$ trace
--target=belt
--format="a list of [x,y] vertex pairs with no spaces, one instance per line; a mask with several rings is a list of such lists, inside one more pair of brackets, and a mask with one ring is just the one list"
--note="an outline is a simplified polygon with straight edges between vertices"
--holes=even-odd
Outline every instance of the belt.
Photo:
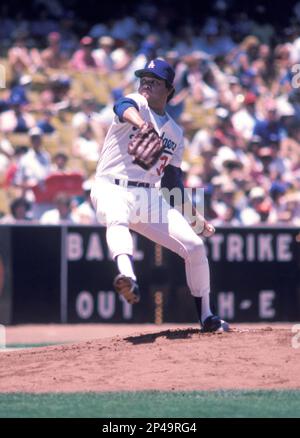
[[127,187],[139,187],[148,188],[155,187],[154,184],[147,183],[143,182],[126,180],[127,179],[114,179],[115,184]]

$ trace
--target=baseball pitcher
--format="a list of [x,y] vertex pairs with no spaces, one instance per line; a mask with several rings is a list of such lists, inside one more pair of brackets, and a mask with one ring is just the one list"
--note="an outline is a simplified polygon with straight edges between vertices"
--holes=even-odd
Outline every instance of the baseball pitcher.
[[[180,167],[184,146],[182,130],[165,111],[165,106],[174,93],[173,83],[175,74],[171,66],[163,59],[154,59],[147,63],[144,69],[138,70],[134,73],[140,80],[139,91],[118,100],[114,107],[115,116],[106,137],[97,168],[95,181],[91,193],[91,198],[96,211],[98,221],[107,227],[107,243],[117,264],[119,273],[114,280],[115,290],[131,304],[139,303],[140,298],[139,289],[132,261],[133,249],[133,242],[130,230],[135,231],[181,256],[185,262],[187,283],[194,298],[201,328],[206,332],[223,331],[228,330],[228,324],[212,313],[210,307],[210,288],[209,267],[202,236],[209,237],[216,231],[194,207],[189,199],[185,196]],[[166,189],[179,191],[182,209],[177,207],[178,201],[170,205],[163,193]],[[188,211],[193,214],[185,215],[183,211]]]

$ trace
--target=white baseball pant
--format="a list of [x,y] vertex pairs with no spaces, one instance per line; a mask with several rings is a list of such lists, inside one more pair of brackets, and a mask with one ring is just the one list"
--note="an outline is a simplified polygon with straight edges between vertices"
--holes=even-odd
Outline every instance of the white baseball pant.
[[[210,289],[210,282],[209,267],[204,244],[201,238],[197,236],[181,213],[177,210],[169,206],[157,188],[149,189],[130,187],[124,187],[113,183],[109,177],[101,177],[96,180],[91,192],[91,198],[96,211],[98,221],[107,227],[106,235],[108,246],[114,258],[122,254],[133,255],[133,241],[130,229],[169,249],[184,258],[187,282],[193,296],[198,297],[208,296]],[[157,219],[149,221],[149,217]],[[137,212],[140,214],[137,220]]]

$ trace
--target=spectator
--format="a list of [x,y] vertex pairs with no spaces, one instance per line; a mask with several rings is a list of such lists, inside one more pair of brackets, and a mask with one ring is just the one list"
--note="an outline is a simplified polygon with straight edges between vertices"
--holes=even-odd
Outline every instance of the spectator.
[[203,37],[198,40],[197,48],[203,52],[209,55],[214,57],[227,54],[235,47],[233,42],[230,37],[225,35],[221,36],[219,28],[216,22],[211,20],[211,21],[207,23],[202,32]]
[[195,42],[193,36],[193,32],[190,26],[185,25],[178,29],[178,35],[179,35],[177,44],[175,46],[175,50],[179,55],[180,57],[192,55],[195,52],[196,48]]
[[0,114],[0,131],[7,133],[13,133],[11,132],[20,133],[27,133],[35,124],[35,120],[33,116],[30,112],[26,110],[26,106],[27,102],[21,95],[16,93],[9,98],[8,102],[10,109]]
[[44,134],[53,134],[56,130],[56,129],[52,123],[53,113],[53,112],[48,109],[45,109],[41,112],[43,113],[43,117],[37,121],[37,127],[39,127]]
[[10,91],[10,96],[9,100],[11,101],[15,101],[19,100],[20,101],[25,105],[29,103],[28,92],[29,92],[32,81],[32,79],[30,75],[22,75],[18,80],[16,84],[17,85],[12,86],[11,90]]
[[97,137],[92,125],[90,123],[82,122],[78,129],[78,137],[74,140],[72,151],[74,156],[90,162],[97,163],[99,159],[100,150],[100,146],[97,140]]
[[218,217],[221,221],[224,221],[228,214],[228,208],[233,209],[235,209],[235,198],[237,194],[237,188],[234,183],[232,183],[229,179],[229,182],[224,184],[221,186],[218,199],[215,200],[213,204]]
[[71,86],[71,80],[69,76],[65,74],[56,74],[51,76],[49,81],[46,85],[46,89],[41,93],[40,98],[40,105],[37,105],[37,109],[41,111],[46,109],[50,111],[54,114],[60,111],[69,109],[71,106],[70,90]]
[[192,96],[194,103],[201,104],[203,109],[214,108],[217,106],[218,96],[217,90],[210,86],[204,79],[204,73],[206,73],[208,68],[208,61],[199,53],[193,53],[182,58],[183,62],[187,65],[188,69],[187,80],[189,84],[190,90],[190,95]]
[[113,62],[114,68],[115,71],[122,72],[126,71],[133,60],[134,55],[135,51],[135,45],[134,43],[130,41],[126,41],[121,47],[118,47],[112,52],[111,57]]
[[233,126],[229,112],[226,108],[222,108],[218,107],[215,113],[217,118],[216,123],[215,130],[213,136],[213,142],[214,146],[218,148],[222,146],[226,146],[233,147],[235,146],[238,138],[239,137]]
[[111,73],[114,69],[114,62],[112,56],[114,45],[114,39],[109,36],[101,36],[98,41],[99,48],[92,51],[92,55],[94,59],[99,72],[105,74]]
[[200,164],[195,164],[191,169],[189,173],[189,177],[194,171],[195,173],[195,167],[198,168],[198,174],[201,178],[202,184],[209,184],[211,181],[213,177],[217,175],[217,171],[214,165],[213,156],[214,158],[214,150],[212,145],[208,143],[204,144],[201,150],[201,154],[199,156]]
[[108,26],[105,24],[100,22],[95,24],[94,24],[89,32],[89,36],[93,38],[94,39],[99,39],[99,38],[108,34],[109,30]]
[[77,131],[78,131],[83,123],[88,123],[93,119],[95,118],[97,114],[96,112],[97,106],[96,108],[96,103],[92,95],[90,94],[85,94],[81,102],[80,111],[76,113],[75,114],[72,119],[72,127]]
[[26,33],[20,33],[16,35],[16,36],[14,45],[8,50],[8,63],[11,70],[13,79],[17,81],[20,77],[28,72],[33,73],[37,70],[37,66],[34,64],[30,50],[26,46]]
[[10,214],[8,214],[1,218],[0,221],[1,224],[11,224],[22,223],[31,220],[31,216],[30,211],[31,207],[29,202],[24,198],[20,197],[21,198],[15,198],[10,204]]
[[63,193],[61,193],[56,196],[55,201],[55,208],[47,211],[42,215],[40,219],[40,223],[44,225],[72,224],[74,223],[72,215],[72,202],[71,198]]
[[131,14],[127,16],[126,12],[122,13],[121,11],[121,17],[118,19],[113,21],[111,28],[111,36],[116,39],[119,40],[125,40],[129,39],[138,32],[138,27],[135,19]]
[[280,156],[283,158],[287,158],[291,161],[292,165],[292,171],[295,171],[299,165],[299,161],[300,139],[300,127],[297,123],[291,127],[288,137],[282,140],[280,147]]
[[257,98],[254,93],[249,92],[245,95],[242,108],[238,111],[232,116],[232,123],[234,128],[244,139],[248,142],[253,135],[254,127],[258,121],[258,115],[256,109],[256,104]]
[[286,132],[282,123],[278,115],[277,109],[276,102],[272,101],[267,101],[265,104],[265,110],[266,112],[264,118],[261,120],[257,120],[254,126],[253,135],[257,135],[261,137],[263,142],[267,144],[269,142],[272,135],[276,136],[281,140],[286,137]]
[[56,153],[53,157],[51,166],[50,170],[51,174],[56,173],[64,173],[68,171],[67,167],[69,158],[67,154],[61,151],[61,152]]
[[280,209],[283,197],[284,197],[287,192],[288,188],[288,184],[285,183],[279,180],[272,182],[269,192],[274,206],[276,210],[277,216],[275,220],[274,218],[274,222],[276,222],[278,216],[278,212]]
[[25,146],[16,146],[14,150],[11,157],[10,156],[10,161],[6,170],[5,177],[4,186],[7,188],[13,185],[14,185],[15,176],[19,168],[20,162],[22,158],[28,151],[28,147],[24,145]]
[[60,45],[61,37],[58,32],[51,32],[48,36],[48,47],[42,51],[41,56],[42,61],[44,69],[59,69],[63,68],[66,63],[66,56],[62,53]]
[[82,71],[95,70],[97,65],[92,53],[93,49],[93,41],[91,37],[85,35],[80,41],[80,47],[74,54],[72,58],[70,63],[71,67],[78,71]]
[[188,79],[188,70],[186,64],[180,61],[178,52],[174,51],[170,51],[166,53],[166,61],[172,66],[175,71],[174,85],[175,91],[174,96],[169,101],[167,105],[166,110],[171,117],[176,121],[178,121],[184,111],[185,105],[185,101],[190,92],[190,85]]
[[219,215],[218,219],[212,220],[213,225],[217,227],[218,226],[222,226],[230,224],[232,226],[240,226],[241,222],[239,218],[239,211],[232,205],[226,205],[222,214],[220,215]]
[[[32,190],[36,185],[41,185],[47,176],[49,175],[51,163],[50,155],[43,149],[42,142],[43,134],[39,127],[34,127],[29,131],[30,143],[31,148],[28,151],[20,160],[14,179],[14,184],[18,187],[22,189],[26,199],[33,201],[34,197]],[[34,218],[39,218],[45,206],[33,204],[33,210]]]
[[227,62],[232,65],[235,71],[238,72],[240,77],[245,73],[247,73],[251,68],[252,61],[256,59],[259,48],[259,39],[252,35],[247,35],[240,44],[228,53],[227,58]]
[[213,134],[212,129],[208,128],[210,127],[206,127],[201,129],[197,130],[192,139],[191,143],[189,147],[189,159],[192,161],[197,160],[201,157],[202,153],[206,147],[212,151],[212,155],[215,155],[216,151],[216,149],[213,144]]
[[65,12],[61,19],[59,23],[60,28],[59,31],[61,37],[60,44],[61,50],[63,55],[68,59],[70,59],[72,55],[78,47],[79,38],[76,34],[75,30],[76,26],[76,18],[74,12],[69,10]]
[[91,199],[90,195],[93,181],[91,180],[86,180],[83,184],[84,196],[84,200],[81,204],[74,208],[72,213],[72,217],[75,223],[86,225],[94,225],[98,223],[97,220],[95,211],[92,205]]
[[139,51],[133,59],[126,72],[125,73],[125,79],[121,82],[120,86],[124,91],[127,87],[136,85],[138,80],[134,73],[137,70],[144,68],[148,61],[156,57],[156,38],[150,35],[142,44]]
[[111,96],[106,106],[97,114],[96,114],[92,120],[93,126],[98,125],[98,126],[101,130],[101,139],[105,140],[104,139],[107,133],[108,129],[112,122],[115,114],[114,113],[113,108],[116,101],[122,97],[123,97],[123,93],[121,88],[115,88],[111,90]]
[[277,224],[285,224],[298,227],[300,226],[300,201],[299,192],[297,193],[291,193],[287,194],[281,198],[280,202],[280,206],[277,213]]
[[[102,123],[100,114],[103,110],[104,112],[106,107],[104,107],[99,114],[98,112],[98,108],[94,98],[91,94],[86,94],[82,100],[80,111],[75,114],[72,119],[72,126],[75,130],[75,134],[79,137],[85,128],[90,127],[96,140],[100,143],[104,140],[104,135]],[[111,102],[108,103],[109,108],[113,108]]]
[[[257,154],[261,164],[261,176],[264,176],[266,180],[271,182],[279,179],[283,179],[290,177],[292,168],[292,163],[288,157],[283,158],[279,156],[278,151],[278,142],[270,143],[269,141],[268,146],[260,147]],[[263,183],[263,178],[260,178],[256,181]]]
[[10,162],[14,154],[14,149],[8,139],[3,138],[0,142],[0,181],[2,181],[7,170],[10,164]]
[[261,224],[266,223],[271,212],[272,204],[270,199],[267,195],[266,191],[261,187],[253,187],[249,194],[249,206],[242,210],[240,215],[242,224],[248,226]]

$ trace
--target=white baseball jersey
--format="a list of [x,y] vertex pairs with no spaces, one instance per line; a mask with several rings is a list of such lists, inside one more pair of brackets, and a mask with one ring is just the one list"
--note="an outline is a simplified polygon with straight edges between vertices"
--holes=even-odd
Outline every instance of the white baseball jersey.
[[129,141],[137,128],[129,123],[121,122],[116,114],[108,132],[104,142],[96,172],[96,178],[107,175],[112,175],[117,178],[154,184],[159,182],[164,172],[165,167],[169,164],[180,168],[184,148],[183,131],[168,114],[160,116],[150,109],[146,98],[138,93],[133,93],[126,96],[137,103],[141,117],[147,122],[151,122],[158,133],[163,140],[164,146],[164,150],[157,163],[149,170],[144,170],[139,166],[132,163],[132,156],[129,155],[127,150]]

